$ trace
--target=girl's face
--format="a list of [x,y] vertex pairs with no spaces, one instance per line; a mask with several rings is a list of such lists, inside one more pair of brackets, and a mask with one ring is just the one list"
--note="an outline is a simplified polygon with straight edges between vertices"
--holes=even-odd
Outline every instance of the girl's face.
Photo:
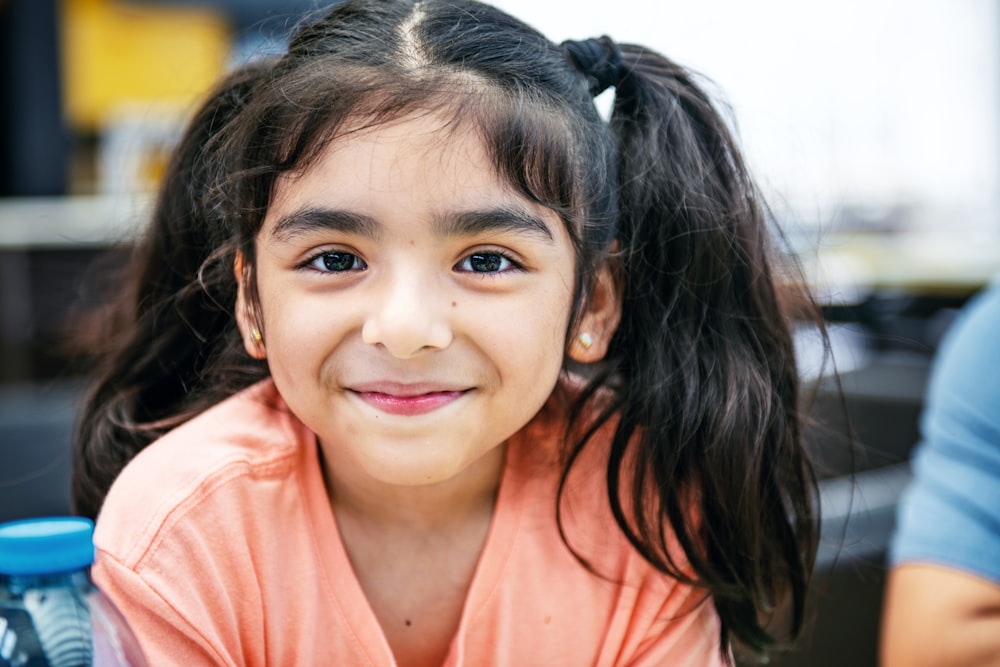
[[306,171],[281,179],[257,240],[256,268],[263,342],[250,338],[250,311],[241,289],[239,317],[249,353],[267,360],[274,382],[291,410],[317,435],[329,464],[383,484],[411,486],[438,483],[456,478],[527,423],[546,401],[560,374],[574,288],[574,250],[559,216],[523,198],[498,179],[484,146],[472,131],[443,129],[442,117],[416,114],[393,123],[354,132],[332,143]]

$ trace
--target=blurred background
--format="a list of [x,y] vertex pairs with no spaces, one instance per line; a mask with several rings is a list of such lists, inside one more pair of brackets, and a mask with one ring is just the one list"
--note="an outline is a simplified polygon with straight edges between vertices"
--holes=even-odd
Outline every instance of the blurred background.
[[[1000,271],[1000,5],[993,0],[818,0],[806,3],[793,0],[618,0],[614,3],[501,0],[495,3],[558,40],[607,34],[622,42],[646,43],[700,73],[726,109],[772,212],[819,300],[830,331],[834,363],[823,365],[817,332],[803,325],[799,333],[802,373],[818,387],[809,439],[823,476],[824,536],[811,600],[813,620],[800,649],[771,663],[789,665],[874,665],[886,546],[898,492],[905,485],[929,364],[956,311]],[[68,511],[69,435],[82,375],[64,349],[67,315],[93,297],[81,292],[82,277],[111,244],[129,238],[141,226],[167,157],[197,99],[233,64],[282,50],[289,30],[319,4],[306,0],[0,0],[0,520]]]

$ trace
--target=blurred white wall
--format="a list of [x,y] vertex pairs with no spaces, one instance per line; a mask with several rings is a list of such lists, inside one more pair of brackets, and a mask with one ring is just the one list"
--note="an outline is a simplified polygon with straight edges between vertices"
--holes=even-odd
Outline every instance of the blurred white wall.
[[545,3],[539,0],[494,0],[495,4],[530,23],[555,40],[608,34],[617,40],[645,43],[710,78],[731,106],[749,161],[778,215],[797,225],[831,228],[845,223],[844,210],[876,221],[891,213],[909,228],[1000,237],[1000,5],[994,0],[850,0],[801,2],[796,0],[623,0]]

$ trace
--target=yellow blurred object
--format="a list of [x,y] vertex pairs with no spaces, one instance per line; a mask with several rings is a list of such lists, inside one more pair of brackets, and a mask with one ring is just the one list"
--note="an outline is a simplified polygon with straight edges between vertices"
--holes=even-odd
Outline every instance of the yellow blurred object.
[[225,70],[230,53],[232,37],[228,22],[218,12],[203,8],[128,4],[111,0],[62,0],[62,36],[65,107],[68,121],[76,130],[97,131],[116,116],[120,107],[148,103],[155,106],[174,105],[181,107],[191,104],[207,91]]

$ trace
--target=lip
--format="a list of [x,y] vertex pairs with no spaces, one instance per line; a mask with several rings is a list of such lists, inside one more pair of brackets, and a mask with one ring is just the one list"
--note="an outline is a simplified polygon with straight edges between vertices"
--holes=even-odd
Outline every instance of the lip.
[[456,401],[466,394],[468,390],[438,385],[416,384],[376,383],[353,387],[349,390],[360,398],[363,402],[384,413],[403,416],[415,416],[429,413],[442,408]]

